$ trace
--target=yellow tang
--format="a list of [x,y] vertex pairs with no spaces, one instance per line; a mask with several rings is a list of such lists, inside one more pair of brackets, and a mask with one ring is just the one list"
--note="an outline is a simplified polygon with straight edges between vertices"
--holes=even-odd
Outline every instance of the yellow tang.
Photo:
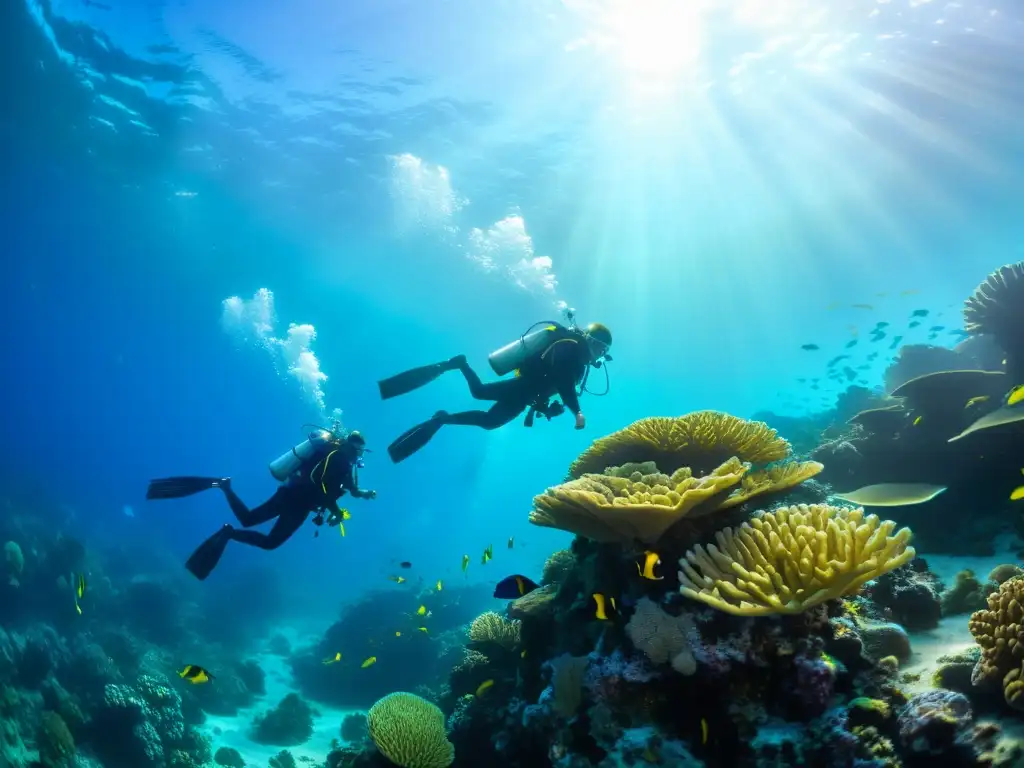
[[377,660],[377,656],[371,656],[364,660],[361,665],[361,668],[365,669],[375,664]]
[[418,616],[423,616],[427,615],[428,611],[425,605],[420,605],[416,612]]
[[436,590],[438,591],[442,591],[443,586],[443,582],[439,579],[436,583]]
[[479,697],[494,685],[494,679],[488,679],[481,683],[476,690],[475,695]]
[[1017,385],[1009,391],[1006,403],[1007,406],[1012,406],[1024,400],[1024,385]]

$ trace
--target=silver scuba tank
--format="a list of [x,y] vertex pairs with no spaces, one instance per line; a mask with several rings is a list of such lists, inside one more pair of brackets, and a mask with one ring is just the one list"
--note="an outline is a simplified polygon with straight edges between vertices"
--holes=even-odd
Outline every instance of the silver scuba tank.
[[519,368],[530,358],[541,353],[551,344],[568,331],[564,326],[554,322],[545,322],[533,327],[537,330],[531,330],[515,340],[490,354],[488,360],[496,375],[503,376]]
[[333,438],[332,433],[324,429],[310,433],[307,440],[293,447],[269,464],[269,469],[274,478],[281,482],[286,480],[307,461],[315,456],[317,452]]

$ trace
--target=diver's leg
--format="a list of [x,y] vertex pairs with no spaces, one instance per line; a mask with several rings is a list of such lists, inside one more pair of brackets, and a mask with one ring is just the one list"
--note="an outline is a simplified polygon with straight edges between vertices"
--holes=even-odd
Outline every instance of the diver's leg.
[[444,415],[439,417],[444,425],[464,425],[480,427],[487,430],[491,430],[501,427],[513,420],[527,408],[528,404],[518,400],[499,400],[487,411],[476,410]]
[[285,486],[279,487],[272,497],[251,511],[238,496],[229,485],[221,487],[233,513],[243,527],[248,528],[267,522],[281,514],[287,507],[291,495]]
[[278,548],[292,536],[302,525],[307,519],[309,511],[302,508],[294,506],[286,510],[279,512],[277,521],[267,534],[255,531],[232,529],[230,536],[231,540],[266,550],[272,550]]
[[468,364],[464,356],[453,358],[464,377],[469,387],[471,395],[474,399],[492,401],[498,401],[506,399],[512,399],[514,392],[517,397],[522,387],[521,379],[509,379],[483,383],[478,375]]

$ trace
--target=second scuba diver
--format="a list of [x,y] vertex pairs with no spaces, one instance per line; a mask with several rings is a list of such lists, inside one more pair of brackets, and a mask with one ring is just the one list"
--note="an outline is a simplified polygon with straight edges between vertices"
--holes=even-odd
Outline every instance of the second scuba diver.
[[[552,321],[543,321],[532,326],[519,338],[489,355],[490,366],[499,377],[515,371],[515,378],[483,383],[463,354],[446,361],[413,369],[378,382],[382,399],[388,399],[422,387],[448,371],[459,370],[465,378],[475,399],[495,402],[491,409],[450,413],[440,410],[429,420],[412,428],[396,439],[387,449],[393,463],[401,462],[420,449],[445,425],[466,425],[491,430],[507,424],[528,408],[525,426],[532,426],[535,413],[551,418],[567,410],[575,416],[575,429],[583,429],[586,423],[577,398],[585,389],[590,367],[601,368],[611,357],[608,352],[612,342],[611,331],[601,323],[592,323],[584,329],[576,327],[570,310],[568,327]],[[550,400],[557,393],[562,402]]]
[[311,433],[306,441],[294,447],[270,464],[270,471],[282,484],[267,501],[250,510],[233,490],[229,478],[180,477],[152,480],[147,491],[146,499],[168,499],[188,496],[213,488],[219,488],[224,494],[232,511],[243,529],[247,529],[277,519],[268,533],[239,529],[227,524],[199,546],[187,561],[186,567],[198,579],[205,580],[217,565],[228,543],[234,541],[266,550],[277,549],[299,529],[311,513],[316,513],[314,521],[319,525],[326,521],[328,525],[341,525],[342,511],[337,508],[337,500],[348,491],[355,498],[374,499],[377,492],[358,488],[357,468],[362,466],[361,457],[366,450],[365,440],[359,432],[343,433],[337,421],[331,430],[323,429]]

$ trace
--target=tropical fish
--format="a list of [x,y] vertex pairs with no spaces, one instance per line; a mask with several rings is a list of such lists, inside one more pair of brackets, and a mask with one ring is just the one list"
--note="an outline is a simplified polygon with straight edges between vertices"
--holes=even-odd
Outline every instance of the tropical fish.
[[988,395],[983,395],[970,398],[965,405],[965,409],[973,406],[977,404],[982,403],[990,399]]
[[902,335],[894,337],[890,345],[889,349],[896,349],[899,345],[903,339]]
[[701,741],[702,745],[706,744],[708,739],[709,730],[707,721],[705,718],[701,718],[700,725],[701,723]]
[[918,327],[921,323],[918,321],[911,321],[908,325],[909,328],[913,328]]
[[[1019,486],[1012,491],[1009,497],[1011,501],[1016,501],[1024,498],[1024,485]],[[1024,474],[1024,468],[1020,471]]]
[[416,612],[417,615],[421,616],[425,616],[429,614],[427,607],[424,605],[420,605]]
[[362,662],[361,667],[363,670],[375,664],[377,660],[377,656],[370,656]]
[[178,673],[180,678],[187,680],[193,684],[200,684],[207,683],[215,677],[202,667],[195,665],[187,665]]
[[659,555],[651,550],[644,553],[644,564],[642,568],[639,562],[636,562],[638,573],[641,577],[650,580],[661,580],[665,577],[655,575],[655,568],[661,565],[661,560]]
[[929,328],[929,331],[933,332],[937,332],[936,333],[945,329],[945,326],[940,325],[936,325]]
[[527,577],[520,575],[512,575],[499,581],[495,587],[493,597],[500,599],[515,599],[531,592],[539,588],[539,585],[534,582]]
[[342,659],[342,653],[338,652],[332,657],[322,660],[323,665],[327,665],[340,662]]
[[395,637],[401,637],[401,631],[395,631]]
[[405,582],[406,578],[402,576],[398,575],[392,575],[387,578],[397,583],[401,584]]
[[870,304],[852,304],[851,307],[853,308],[867,310],[873,310],[874,306]]
[[908,296],[917,294],[920,291],[917,289],[908,289],[900,292],[900,296]]
[[443,584],[442,580],[439,579],[436,583],[436,591],[440,592],[443,588]]
[[921,483],[884,483],[862,487],[845,494],[835,494],[842,500],[863,506],[877,506],[886,507],[912,505],[926,503],[947,490],[946,486],[940,486]]
[[483,554],[485,559],[485,562],[493,559],[493,545],[488,545]]
[[922,416],[917,416],[913,421],[911,425],[916,426],[920,424],[923,418]]
[[488,679],[481,683],[476,690],[475,694],[477,697],[481,696],[489,689],[494,685],[494,679]]
[[1012,406],[1024,400],[1024,385],[1017,385],[1010,390],[1007,397],[1006,406]]
[[83,598],[87,588],[86,578],[84,574],[79,573],[75,575],[75,607],[78,614],[82,615],[82,610],[80,606],[80,602]]
[[409,561],[403,561],[399,563],[399,566],[404,569],[409,569],[412,567],[412,563]]
[[929,313],[929,309],[916,309],[911,313],[911,317],[927,317]]
[[466,573],[468,566],[470,562],[470,557],[468,554],[464,554],[462,561],[462,569],[463,573]]
[[617,610],[616,602],[614,598],[606,598],[602,593],[593,593],[592,597],[596,603],[595,616],[598,620],[609,620],[608,612],[607,610],[609,606],[613,612]]
[[527,653],[525,649],[523,649],[520,654],[520,657],[524,659],[526,658]]
[[875,326],[876,329],[881,329],[889,326],[890,324],[889,322],[885,321],[878,321]]
[[509,549],[513,549],[514,547],[514,537],[509,537],[507,544],[507,548]]
[[419,631],[426,634],[430,632],[429,631],[427,627],[423,626],[419,626],[420,627],[417,627],[418,631]]
[[801,346],[801,350],[812,351],[816,351],[820,349],[820,348],[817,344],[809,343]]
[[846,343],[845,348],[849,349],[857,345],[858,341],[857,339],[853,339]]

